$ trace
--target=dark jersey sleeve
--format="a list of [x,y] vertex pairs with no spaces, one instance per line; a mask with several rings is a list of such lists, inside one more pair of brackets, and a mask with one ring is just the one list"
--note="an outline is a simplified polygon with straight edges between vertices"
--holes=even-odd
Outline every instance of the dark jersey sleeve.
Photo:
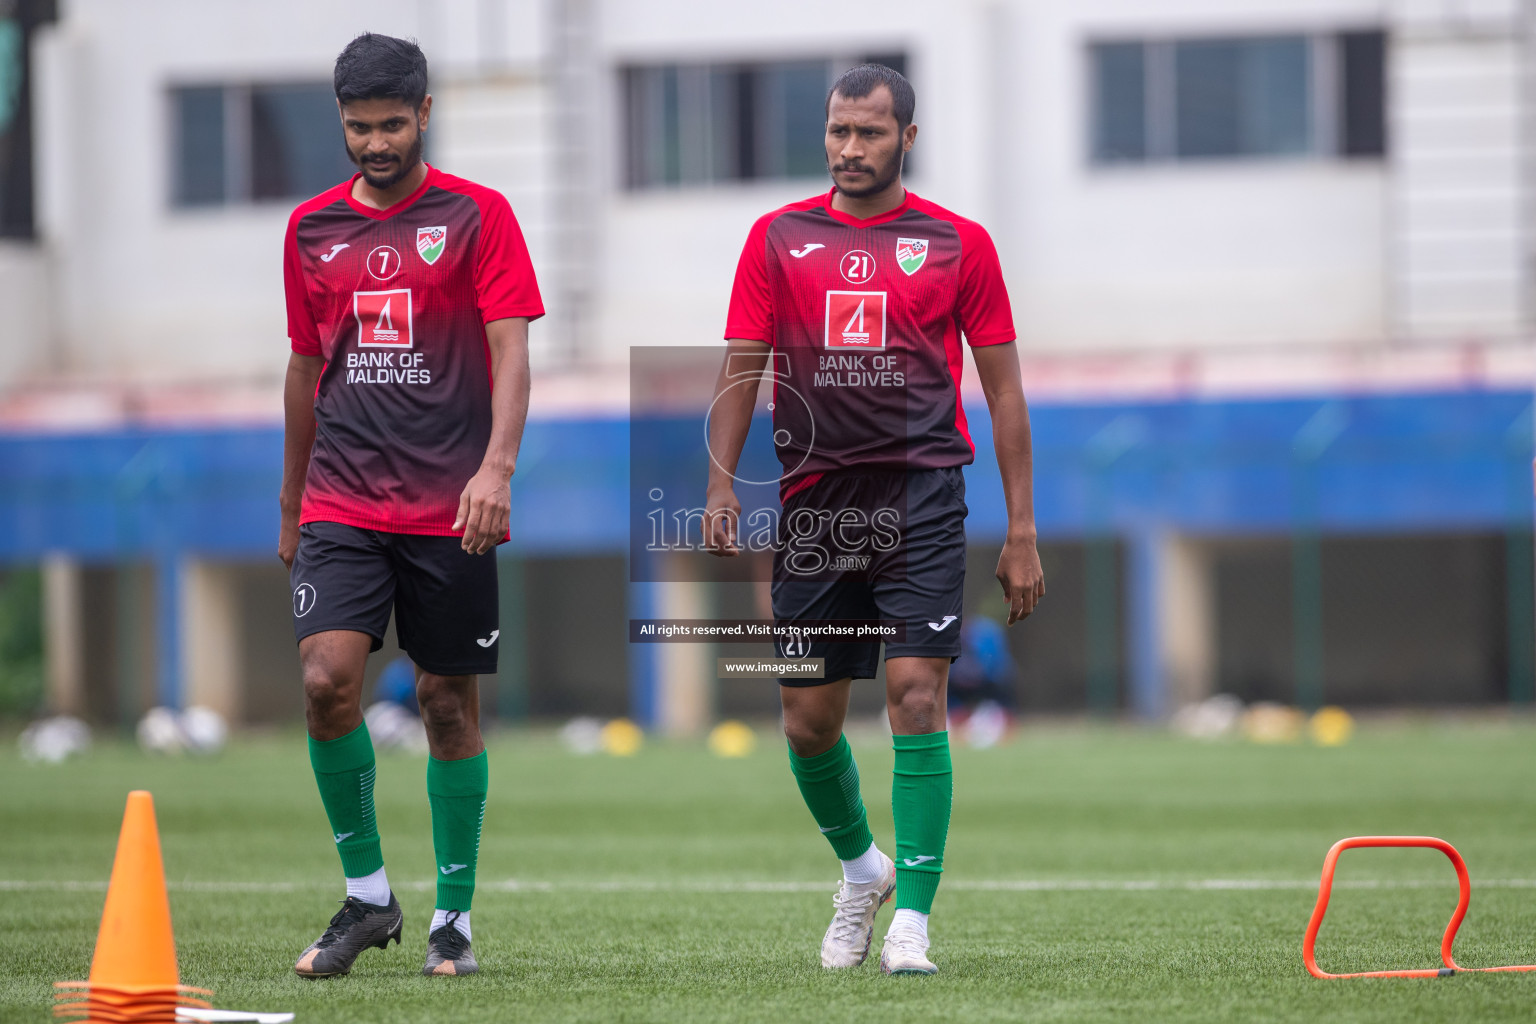
[[479,246],[475,267],[475,287],[478,307],[484,324],[509,317],[525,317],[532,320],[545,315],[541,295],[522,232],[505,197],[491,189],[478,189],[475,196],[481,215]]
[[1012,342],[1016,337],[1010,302],[994,243],[984,228],[972,222],[959,222],[957,226],[961,235],[962,247],[958,303],[961,328],[970,346],[978,347]]
[[774,344],[774,328],[772,306],[766,263],[767,231],[774,214],[770,214],[761,218],[753,225],[739,260],[731,296],[725,334],[726,339],[754,340]]
[[317,356],[322,354],[319,330],[311,309],[297,242],[297,228],[307,208],[299,207],[290,218],[285,237],[283,271],[289,339],[292,351],[300,355]]

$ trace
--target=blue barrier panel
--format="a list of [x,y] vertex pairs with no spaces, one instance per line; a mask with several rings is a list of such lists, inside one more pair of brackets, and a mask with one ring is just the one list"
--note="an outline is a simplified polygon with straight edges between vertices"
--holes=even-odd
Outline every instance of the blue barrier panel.
[[[282,431],[271,429],[137,431],[95,434],[0,436],[0,561],[31,561],[50,551],[67,552],[87,560],[144,559],[179,551],[222,558],[263,559],[275,557],[282,453]],[[623,419],[530,422],[513,487],[513,536],[521,548],[533,553],[622,549],[625,542],[624,506],[628,428]]]
[[[1037,516],[1042,537],[1064,539],[1104,533],[1130,534],[1150,524],[1191,533],[1286,533],[1299,522],[1326,532],[1382,532],[1494,529],[1531,518],[1532,395],[1522,392],[1457,392],[1281,400],[1042,406],[1033,408]],[[172,551],[261,560],[274,555],[282,432],[274,429],[138,430],[96,434],[0,436],[0,561],[32,561],[50,550],[93,560],[159,558]],[[529,555],[623,550],[629,547],[631,431],[623,418],[530,421],[514,485],[513,539]],[[967,472],[971,536],[999,538],[1006,524],[986,408],[969,410],[978,459]],[[702,464],[681,451],[667,497],[703,501]],[[676,428],[653,433],[682,440],[701,435],[696,418],[679,418]],[[667,451],[646,454],[647,469],[667,463]]]
[[[1532,395],[1526,392],[1458,392],[1281,400],[1040,407],[1033,409],[1037,517],[1042,537],[1066,538],[1101,532],[1129,534],[1152,524],[1191,533],[1286,533],[1299,521],[1327,532],[1388,532],[1500,529],[1513,520],[1531,520]],[[967,474],[972,537],[999,537],[1005,526],[1000,483],[990,449],[990,426],[984,406],[971,414],[978,462]]]
[[[1119,536],[1130,543],[1128,607],[1134,707],[1147,716],[1164,711],[1155,656],[1155,536],[1166,531],[1200,535],[1495,531],[1527,537],[1532,517],[1532,395],[1522,391],[1465,391],[1233,401],[1037,405],[1033,409],[1037,521],[1043,539]],[[25,563],[57,551],[89,561],[131,560],[156,566],[162,605],[174,606],[181,561],[187,556],[263,560],[275,557],[282,450],[280,429],[265,428],[0,435],[0,562]],[[707,465],[699,416],[647,422],[637,434],[623,417],[530,421],[513,487],[512,548],[531,556],[602,552],[643,554],[650,524],[644,504],[653,488],[665,489],[668,507],[702,505]],[[969,415],[978,458],[967,472],[971,539],[998,541],[1007,525],[985,404],[974,403]],[[161,700],[174,704],[181,688],[177,615],[157,624]],[[635,714],[644,722],[655,717],[654,652],[637,652],[632,668]],[[767,424],[756,426],[745,457],[754,477],[773,474]],[[770,482],[739,494],[748,510],[775,502]],[[635,583],[631,600],[650,600],[646,584]]]

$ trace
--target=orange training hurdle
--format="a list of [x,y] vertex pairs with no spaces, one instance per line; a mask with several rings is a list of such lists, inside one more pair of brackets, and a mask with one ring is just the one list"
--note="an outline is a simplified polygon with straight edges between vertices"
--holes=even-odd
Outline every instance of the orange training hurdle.
[[[1471,886],[1467,869],[1463,859],[1453,846],[1442,839],[1418,836],[1361,836],[1343,839],[1334,844],[1326,855],[1322,871],[1318,899],[1308,925],[1303,944],[1303,954],[1306,968],[1315,978],[1330,979],[1369,977],[1388,978],[1422,978],[1445,977],[1460,972],[1536,971],[1536,964],[1475,968],[1462,967],[1455,962],[1452,949],[1457,932],[1468,910]],[[1323,971],[1317,965],[1314,953],[1315,941],[1329,902],[1337,860],[1343,851],[1358,847],[1425,847],[1439,850],[1449,858],[1457,874],[1460,890],[1459,901],[1442,938],[1441,954],[1445,967],[1431,969],[1407,969],[1334,974]]]

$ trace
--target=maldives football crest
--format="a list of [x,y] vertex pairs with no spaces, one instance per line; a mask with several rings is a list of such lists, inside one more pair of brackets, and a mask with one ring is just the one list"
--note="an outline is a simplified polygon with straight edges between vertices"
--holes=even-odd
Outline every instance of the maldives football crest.
[[899,267],[909,276],[913,274],[923,266],[927,258],[930,242],[925,239],[898,237],[896,244],[896,257]]
[[419,255],[429,265],[434,264],[444,252],[446,241],[446,226],[418,228],[416,239],[416,247]]

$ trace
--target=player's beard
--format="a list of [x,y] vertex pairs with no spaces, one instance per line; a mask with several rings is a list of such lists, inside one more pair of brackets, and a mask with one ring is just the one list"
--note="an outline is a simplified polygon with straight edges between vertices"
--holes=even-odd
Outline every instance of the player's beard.
[[[843,187],[833,175],[834,186],[838,192],[852,199],[864,199],[878,194],[888,188],[899,179],[904,163],[904,151],[899,150],[882,170],[874,174],[871,183],[863,187],[851,189]],[[829,159],[827,164],[830,175],[833,168]]]
[[348,147],[347,152],[349,158],[359,169],[368,185],[379,190],[389,189],[409,175],[421,161],[424,145],[423,141],[424,133],[418,131],[415,139],[405,156],[392,170],[383,175],[375,175]]

